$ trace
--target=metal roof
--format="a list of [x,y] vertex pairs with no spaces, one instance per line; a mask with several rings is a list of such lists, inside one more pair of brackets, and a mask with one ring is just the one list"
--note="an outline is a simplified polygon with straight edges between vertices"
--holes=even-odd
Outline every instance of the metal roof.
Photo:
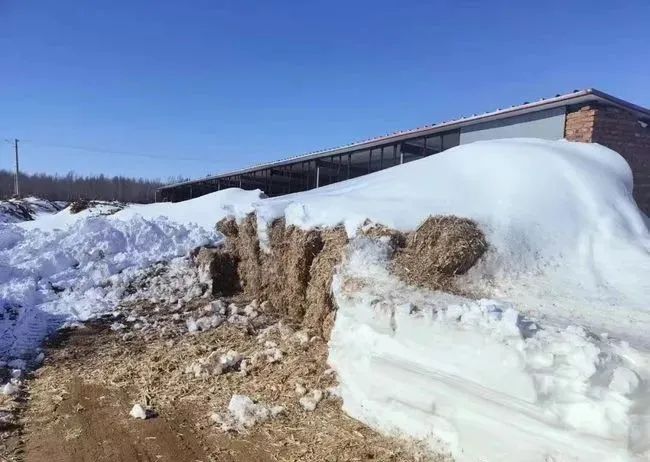
[[543,98],[534,102],[528,102],[507,108],[461,118],[389,134],[332,148],[312,152],[275,161],[257,164],[244,168],[196,179],[161,186],[159,190],[165,189],[252,172],[260,169],[285,165],[348,152],[353,150],[368,149],[393,142],[398,142],[416,135],[426,136],[440,132],[456,129],[470,125],[517,116],[525,114],[564,106],[594,102],[600,102],[622,108],[637,115],[641,118],[650,118],[650,109],[639,106],[595,89],[590,88],[548,98]]

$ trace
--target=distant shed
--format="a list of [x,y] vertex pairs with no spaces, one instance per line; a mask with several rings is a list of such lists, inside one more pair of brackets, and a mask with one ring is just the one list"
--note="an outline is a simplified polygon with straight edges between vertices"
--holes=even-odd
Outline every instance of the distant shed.
[[491,112],[396,133],[336,148],[315,152],[193,180],[166,185],[159,189],[159,200],[182,201],[226,188],[263,189],[270,197],[306,190],[346,180],[441,152],[455,146],[481,140],[520,137],[529,137],[599,143],[618,151],[630,163],[634,176],[634,196],[641,209],[650,214],[650,110],[594,89],[587,89]]

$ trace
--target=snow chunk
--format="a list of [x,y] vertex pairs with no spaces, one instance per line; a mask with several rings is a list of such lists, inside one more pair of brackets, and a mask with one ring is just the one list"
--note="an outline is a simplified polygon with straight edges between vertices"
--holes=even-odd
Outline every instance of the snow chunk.
[[205,306],[204,305],[203,311],[207,313],[213,313],[218,314],[224,316],[227,314],[227,308],[224,302],[220,299],[211,302]]
[[293,340],[299,344],[299,345],[303,346],[308,344],[310,340],[309,334],[307,332],[303,331],[297,331],[293,336]]
[[298,383],[295,384],[295,391],[296,395],[301,397],[305,395],[307,393],[307,389],[306,388],[303,384],[298,382]]
[[257,352],[253,355],[252,359],[253,363],[257,363],[258,361],[262,360],[269,364],[279,362],[283,357],[283,353],[278,347],[276,343],[271,341],[266,341],[264,345],[265,349]]
[[299,399],[299,403],[305,410],[310,412],[315,410],[318,404],[323,398],[323,391],[319,389],[314,389],[308,394]]
[[282,406],[275,406],[269,407],[261,403],[256,403],[248,396],[236,394],[232,396],[228,406],[228,414],[223,415],[216,413],[211,416],[211,419],[220,426],[223,431],[242,431],[245,429],[250,428],[259,423],[278,416],[285,411]]
[[132,417],[138,419],[146,420],[147,418],[151,417],[151,412],[140,404],[135,404],[130,411],[129,414]]
[[185,369],[185,374],[191,374],[198,378],[213,375],[219,375],[237,369],[242,362],[242,357],[237,351],[229,350],[226,354],[220,355],[216,352],[212,352],[205,358],[201,358],[194,362]]
[[8,382],[2,386],[1,391],[3,395],[12,395],[17,394],[19,390],[18,386],[11,382]]
[[244,313],[247,317],[252,319],[258,316],[258,308],[257,304],[248,304],[244,309]]
[[21,359],[13,359],[6,364],[9,368],[26,370],[27,364],[25,360]]
[[224,321],[224,317],[220,315],[214,315],[210,316],[204,316],[197,319],[196,320],[192,317],[188,318],[186,321],[187,328],[189,333],[195,333],[199,331],[206,331],[220,326]]

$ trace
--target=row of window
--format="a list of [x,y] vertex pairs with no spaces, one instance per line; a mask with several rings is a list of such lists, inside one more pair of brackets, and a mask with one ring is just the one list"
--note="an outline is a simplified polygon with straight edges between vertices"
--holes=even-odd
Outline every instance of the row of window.
[[262,189],[271,197],[315,188],[357,177],[434,154],[458,145],[460,141],[460,130],[411,139],[370,149],[361,149],[347,153],[333,155],[313,160],[301,161],[289,165],[277,166],[244,174],[212,180],[208,183],[187,188],[176,193],[184,199],[198,196],[210,191],[232,187],[240,187],[244,189]]

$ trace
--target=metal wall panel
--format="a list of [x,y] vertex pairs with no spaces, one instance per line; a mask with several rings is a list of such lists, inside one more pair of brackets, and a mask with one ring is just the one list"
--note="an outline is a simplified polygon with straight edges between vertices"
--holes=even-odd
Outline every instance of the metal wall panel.
[[565,117],[565,107],[560,107],[552,109],[521,115],[515,117],[487,122],[461,128],[460,139],[460,144],[465,144],[476,141],[504,138],[510,138],[529,137],[556,140],[564,137]]

